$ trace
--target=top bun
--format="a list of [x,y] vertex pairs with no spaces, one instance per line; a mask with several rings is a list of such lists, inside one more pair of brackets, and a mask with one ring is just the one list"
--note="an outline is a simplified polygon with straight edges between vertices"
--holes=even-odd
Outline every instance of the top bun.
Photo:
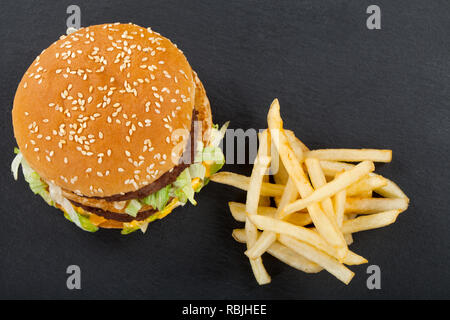
[[[22,154],[31,167],[39,173],[43,179],[80,195],[102,197],[134,191],[157,180],[160,176],[177,165],[187,139],[177,140],[176,129],[190,130],[195,98],[195,83],[192,69],[182,52],[167,39],[155,32],[132,24],[106,24],[83,28],[55,42],[38,56],[23,77],[17,90],[12,113],[15,137]],[[177,154],[172,155],[172,148],[183,143]]]

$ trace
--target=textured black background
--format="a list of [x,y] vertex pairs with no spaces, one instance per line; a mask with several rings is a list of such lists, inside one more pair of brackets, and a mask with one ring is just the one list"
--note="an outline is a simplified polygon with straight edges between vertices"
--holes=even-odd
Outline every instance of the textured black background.
[[[286,127],[292,129],[311,147],[368,147],[393,149],[394,161],[390,164],[378,166],[378,171],[397,182],[412,199],[411,206],[392,227],[356,234],[353,250],[369,259],[369,263],[379,265],[382,272],[382,290],[369,291],[366,287],[366,266],[351,267],[357,274],[349,286],[345,286],[329,274],[307,275],[292,269],[269,256],[263,258],[272,277],[272,284],[260,288],[254,280],[242,246],[231,238],[232,229],[241,226],[231,218],[226,205],[229,200],[244,201],[244,193],[229,187],[211,183],[198,197],[198,207],[188,205],[165,219],[151,224],[147,234],[136,233],[125,237],[114,231],[102,231],[92,234],[82,232],[29,191],[22,177],[15,184],[9,171],[15,144],[11,122],[11,108],[16,87],[27,67],[40,52],[65,32],[66,9],[70,1],[2,1],[0,5],[0,105],[3,111],[1,130],[0,241],[0,298],[212,298],[216,299],[247,298],[281,299],[326,298],[450,298],[449,176],[448,172],[449,138],[450,58],[450,4],[446,1],[375,1],[382,8],[382,31],[366,29],[366,8],[372,1],[169,1],[75,1],[82,8],[82,26],[118,21],[150,26],[170,38],[181,47],[205,84],[212,105],[215,123],[231,120],[231,128],[260,128],[266,126],[265,119],[269,104],[274,97],[279,97]],[[66,290],[66,267],[72,263],[82,268],[82,291]],[[228,165],[225,169],[249,174],[249,165]]]

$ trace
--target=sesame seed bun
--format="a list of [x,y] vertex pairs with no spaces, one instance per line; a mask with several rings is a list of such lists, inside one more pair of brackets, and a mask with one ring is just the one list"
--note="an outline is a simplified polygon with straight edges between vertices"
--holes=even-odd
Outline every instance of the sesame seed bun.
[[185,132],[190,131],[194,106],[205,126],[211,126],[211,113],[204,89],[182,52],[167,39],[155,32],[132,24],[106,24],[83,28],[57,41],[41,53],[25,73],[16,93],[12,115],[15,135],[19,147],[24,157],[30,165],[44,180],[52,182],[66,190],[88,197],[105,197],[135,191],[153,182],[177,165],[188,139],[177,139],[174,133],[181,129]]

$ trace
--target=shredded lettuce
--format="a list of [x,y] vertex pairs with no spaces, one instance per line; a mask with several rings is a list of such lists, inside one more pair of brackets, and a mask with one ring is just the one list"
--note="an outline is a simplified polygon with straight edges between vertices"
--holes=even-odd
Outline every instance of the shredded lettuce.
[[145,222],[136,226],[129,227],[125,226],[124,227],[121,232],[122,235],[126,235],[134,232],[140,229],[143,233],[145,233],[148,225],[151,222],[157,219],[158,218],[158,214],[156,213],[154,214],[145,220]]
[[167,186],[161,189],[154,193],[149,195],[141,200],[141,202],[146,203],[144,204],[150,205],[154,208],[156,208],[160,211],[163,210],[167,203],[170,197],[170,193],[171,185],[167,185]]
[[140,229],[140,227],[138,226],[134,227],[129,228],[125,227],[121,230],[121,234],[123,235],[127,235],[136,231]]
[[[78,213],[76,213],[80,222],[81,226],[82,229],[89,232],[94,232],[98,231],[99,228],[90,221],[89,218],[86,217]],[[73,222],[69,215],[65,212],[64,213],[64,217],[68,220],[72,222]]]
[[16,147],[14,151],[15,151],[16,155],[11,164],[11,170],[13,174],[14,179],[17,180],[18,178],[18,173],[19,167],[23,159],[23,155],[19,152],[16,152]]
[[130,200],[126,208],[125,207],[125,212],[129,215],[135,217],[137,216],[137,214],[141,208],[142,206],[142,205],[138,200],[134,199]]
[[194,190],[192,186],[192,179],[189,172],[189,168],[187,168],[179,175],[173,185],[175,189],[173,190],[174,194],[178,197],[179,201],[183,203],[184,205],[188,200],[194,205],[198,204],[197,203],[194,199]]
[[209,145],[214,147],[218,147],[220,144],[220,143],[224,136],[229,125],[229,121],[228,121],[219,129],[221,130],[216,129],[218,128],[218,125],[213,126],[211,133],[210,141]]
[[47,184],[41,180],[39,175],[35,172],[32,172],[29,177],[29,180],[27,181],[29,184],[30,188],[34,194],[40,194],[47,189]]
[[197,141],[196,144],[196,148],[195,152],[194,159],[193,163],[201,163],[202,161],[202,154],[204,147],[204,145],[202,141]]
[[59,204],[63,209],[66,217],[82,229],[86,231],[93,232],[97,231],[98,228],[90,222],[88,218],[81,215],[77,212],[75,210],[71,203],[66,198],[62,196],[61,188],[51,183],[47,183],[40,178],[39,174],[30,167],[23,157],[19,149],[15,148],[14,152],[18,155],[16,157],[13,161],[14,169],[13,174],[15,179],[17,176],[18,168],[21,164],[24,177],[30,188],[34,194],[38,194],[51,206],[55,206],[55,203]]
[[206,174],[206,170],[205,166],[200,163],[194,163],[188,168],[189,172],[190,175],[192,179],[196,178],[200,178],[202,180],[204,179]]
[[48,184],[50,196],[53,200],[56,203],[60,205],[69,216],[70,217],[72,222],[82,229],[85,230],[82,225],[80,220],[79,215],[75,210],[70,201],[63,196],[61,188],[50,182]]
[[208,146],[203,151],[203,161],[208,165],[209,169],[209,175],[211,175],[215,173],[221,169],[225,163],[225,159],[222,151],[220,147]]

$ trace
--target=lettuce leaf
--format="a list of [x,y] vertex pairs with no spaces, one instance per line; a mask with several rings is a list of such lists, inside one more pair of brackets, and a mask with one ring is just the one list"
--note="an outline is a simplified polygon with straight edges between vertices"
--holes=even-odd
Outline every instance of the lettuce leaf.
[[125,207],[125,212],[129,215],[135,217],[137,216],[137,214],[141,208],[142,206],[142,205],[138,200],[134,199],[130,200],[126,208]]
[[195,163],[188,167],[189,171],[189,173],[191,177],[191,179],[198,178],[199,178],[202,180],[204,179],[206,174],[206,170],[205,166],[200,163]]
[[222,139],[223,139],[227,129],[229,125],[229,121],[227,121],[220,129],[219,131],[218,129],[218,125],[214,125],[211,131],[211,134],[209,146],[217,147],[219,146]]
[[157,219],[158,217],[158,213],[153,214],[153,215],[146,219],[144,225],[145,225],[145,229],[143,231],[143,226],[140,224],[136,226],[129,227],[124,224],[124,227],[121,232],[122,235],[127,235],[134,232],[138,230],[140,230],[144,233],[145,233],[146,227],[149,223]]
[[[89,218],[77,213],[78,218],[80,222],[82,229],[89,232],[94,232],[98,231],[99,228],[91,222]],[[72,222],[73,222],[69,215],[65,212],[64,213],[64,217],[68,220]]]
[[163,210],[167,203],[170,197],[170,195],[171,185],[167,185],[167,186],[148,196],[140,200],[142,202],[148,205],[150,205],[154,208],[156,208],[160,211]]
[[186,168],[178,177],[174,183],[173,182],[174,189],[175,187],[174,193],[178,198],[180,202],[185,203],[186,203],[188,199],[194,206],[198,203],[194,200],[194,190],[192,186],[192,179],[190,175],[189,168]]
[[85,231],[94,232],[98,230],[98,227],[92,224],[88,218],[76,212],[73,206],[66,198],[62,196],[61,189],[55,185],[51,184],[47,184],[44,180],[42,180],[38,173],[33,170],[24,159],[19,149],[15,148],[14,151],[17,155],[13,161],[12,168],[14,178],[17,178],[17,173],[20,164],[22,167],[22,171],[25,179],[34,194],[38,194],[51,206],[56,206],[55,203],[58,203],[62,208],[64,212],[64,216],[79,227]]
[[16,155],[11,164],[11,171],[13,174],[14,179],[17,180],[18,178],[18,173],[19,167],[23,159],[23,156],[18,149],[15,148],[14,151],[16,154]]
[[203,162],[204,162],[208,165],[209,169],[209,175],[211,175],[215,173],[221,169],[225,163],[225,160],[224,155],[220,147],[208,146],[203,151]]

